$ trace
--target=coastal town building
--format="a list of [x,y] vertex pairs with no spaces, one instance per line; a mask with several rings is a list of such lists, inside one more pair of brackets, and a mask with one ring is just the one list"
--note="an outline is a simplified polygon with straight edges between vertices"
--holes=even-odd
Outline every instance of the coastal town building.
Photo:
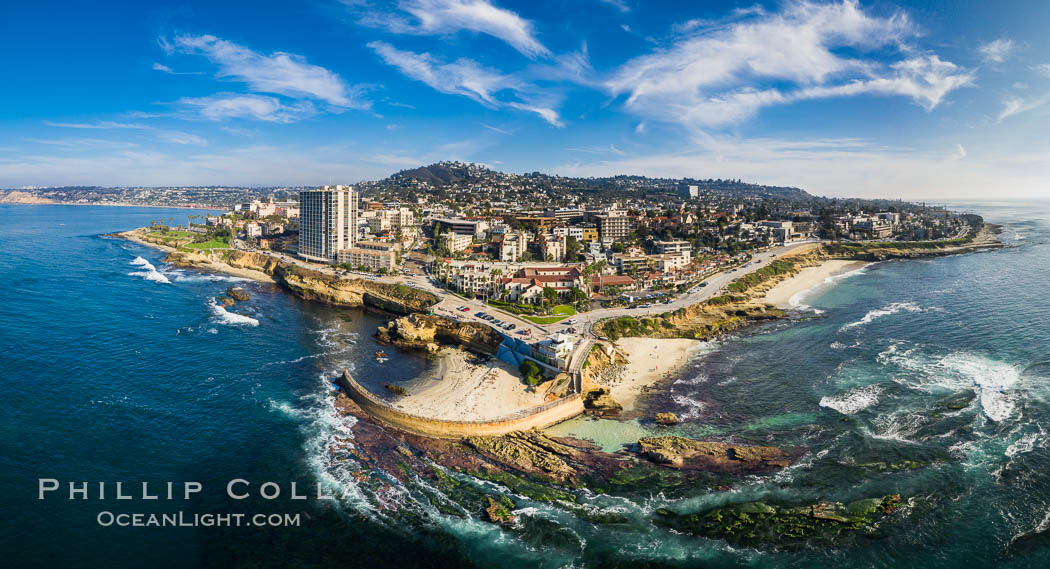
[[461,235],[467,235],[476,238],[483,238],[489,227],[488,221],[477,219],[464,219],[444,217],[435,217],[433,221],[441,230],[442,235],[447,231]]
[[354,247],[357,239],[358,195],[350,186],[324,186],[317,190],[300,191],[299,197],[300,209],[299,256],[308,260],[330,263],[337,260],[338,251]]
[[499,260],[508,263],[515,263],[520,261],[527,250],[527,239],[525,235],[521,233],[507,233],[505,234],[496,236],[494,243]]
[[664,241],[658,240],[654,242],[654,247],[657,253],[662,254],[676,254],[683,253],[687,256],[691,256],[692,246],[691,242],[684,240],[674,240]]
[[473,236],[468,234],[462,234],[449,231],[440,236],[440,242],[447,250],[453,253],[467,249],[473,243]]
[[541,234],[537,239],[537,244],[543,257],[543,260],[548,261],[560,262],[564,260],[567,238],[563,235],[552,234]]
[[631,228],[630,218],[617,212],[598,215],[596,217],[598,233],[602,243],[612,243],[624,239],[629,235]]
[[363,268],[373,271],[393,271],[397,264],[397,257],[398,245],[390,243],[368,242],[363,241],[358,243],[356,247],[340,250],[337,259],[338,264],[347,264],[356,268]]
[[569,360],[573,350],[574,342],[573,337],[567,334],[559,333],[552,337],[536,343],[532,345],[532,357],[553,367],[563,370],[567,369],[569,365]]

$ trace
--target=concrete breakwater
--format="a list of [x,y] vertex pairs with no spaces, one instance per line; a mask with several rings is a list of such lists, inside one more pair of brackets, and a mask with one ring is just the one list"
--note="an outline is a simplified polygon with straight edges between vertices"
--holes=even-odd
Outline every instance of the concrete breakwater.
[[396,428],[416,434],[434,438],[457,439],[472,436],[496,436],[518,431],[543,428],[577,416],[584,412],[583,398],[578,393],[535,407],[493,420],[481,421],[456,421],[435,419],[406,413],[395,408],[358,384],[345,369],[335,382],[343,393],[374,418]]

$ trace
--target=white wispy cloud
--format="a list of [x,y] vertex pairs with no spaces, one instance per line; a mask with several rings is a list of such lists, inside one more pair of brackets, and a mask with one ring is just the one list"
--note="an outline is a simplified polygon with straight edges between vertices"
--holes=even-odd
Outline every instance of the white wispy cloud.
[[628,13],[631,9],[629,5],[623,0],[599,0],[603,3],[614,7],[623,13]]
[[202,55],[218,66],[218,77],[243,82],[253,91],[276,94],[298,99],[311,99],[321,101],[338,108],[351,108],[364,109],[369,107],[369,103],[361,98],[360,89],[350,86],[337,74],[323,67],[308,63],[305,58],[299,55],[279,51],[268,55],[262,54],[229,41],[210,35],[177,35],[170,42],[172,50],[182,53]]
[[181,131],[159,131],[158,136],[164,141],[175,144],[197,146],[208,146],[208,141],[204,138],[194,134]]
[[[762,108],[809,99],[874,94],[907,96],[928,110],[937,107],[950,92],[973,81],[973,73],[931,54],[919,54],[905,42],[917,34],[908,16],[900,12],[884,18],[867,15],[854,0],[819,4],[797,0],[786,3],[780,12],[748,11],[734,15],[735,20],[718,24],[690,23],[670,46],[627,61],[604,82],[605,89],[613,95],[627,95],[624,108],[641,116],[700,128],[732,124],[751,118]],[[891,63],[861,54],[895,49],[905,57]]]
[[1045,76],[1050,77],[1050,63],[1042,63],[1044,64],[1039,64],[1031,66],[1033,70]]
[[[112,121],[98,121],[86,123],[68,123],[44,121],[47,126],[62,128],[99,130],[134,130],[145,131],[163,141],[177,144],[201,146],[207,146],[207,140],[200,136],[188,132],[168,130],[151,125],[136,123],[124,123]],[[70,147],[87,147],[92,144],[101,145],[121,145],[128,144],[134,146],[136,144],[123,141],[109,141],[98,139],[70,138],[46,141],[42,140],[35,140],[35,142]]]
[[102,130],[125,129],[136,129],[140,130],[151,129],[151,126],[137,123],[123,123],[112,121],[97,121],[85,123],[76,123],[56,122],[44,120],[44,125],[55,127],[81,129],[97,129]]
[[[502,108],[507,107],[537,114],[549,123],[557,127],[564,126],[556,110],[544,104],[543,97],[535,86],[511,75],[503,74],[465,58],[446,63],[427,53],[417,53],[398,49],[385,42],[373,41],[368,44],[387,64],[392,66],[408,77],[421,82],[440,92],[468,97],[490,108]],[[521,100],[515,101],[497,97],[503,91],[509,91]]]
[[560,128],[565,126],[561,120],[559,113],[555,110],[550,108],[515,102],[511,102],[507,105],[515,109],[534,113],[538,115],[551,125]]
[[126,141],[118,141],[94,138],[76,138],[54,139],[27,138],[25,141],[33,143],[76,150],[103,150],[117,148],[133,148],[139,146],[135,143]]
[[982,58],[985,63],[1003,63],[1012,53],[1015,49],[1015,43],[1009,39],[1001,38],[979,45],[978,50]]
[[480,123],[482,127],[486,129],[500,134],[506,135],[510,135],[514,134],[511,131],[501,128],[484,123]]
[[398,5],[399,10],[411,16],[411,20],[386,12],[368,12],[360,19],[363,24],[384,27],[396,33],[431,35],[455,33],[464,30],[491,35],[505,42],[529,58],[547,57],[551,52],[536,38],[533,24],[512,11],[498,7],[486,0],[402,0]]
[[463,95],[491,107],[499,106],[494,94],[502,90],[511,88],[516,81],[493,70],[487,69],[468,59],[460,59],[450,63],[443,63],[429,53],[417,53],[398,49],[387,43],[380,41],[374,41],[367,44],[371,48],[389,65],[394,66],[406,76],[421,82],[442,93]]
[[219,93],[211,96],[195,98],[186,97],[179,100],[178,104],[198,112],[200,116],[210,120],[219,121],[231,118],[247,118],[271,122],[286,123],[299,119],[314,112],[314,107],[307,102],[301,102],[289,105],[283,103],[275,97],[251,94]]
[[1007,118],[1015,115],[1033,110],[1043,106],[1050,101],[1050,95],[1046,95],[1035,99],[1024,99],[1020,97],[1014,96],[1009,97],[1002,101],[1002,108],[997,118],[997,122],[1001,122]]

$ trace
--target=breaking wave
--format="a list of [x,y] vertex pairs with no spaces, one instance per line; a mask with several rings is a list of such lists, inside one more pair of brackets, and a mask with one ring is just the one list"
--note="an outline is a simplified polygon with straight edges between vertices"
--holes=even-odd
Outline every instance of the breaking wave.
[[147,260],[141,257],[137,257],[128,263],[144,269],[140,271],[134,271],[127,274],[130,276],[138,276],[146,280],[166,284],[172,283],[167,276],[158,271],[154,265]]
[[239,325],[258,326],[260,322],[256,319],[248,316],[227,311],[225,307],[213,301],[209,306],[213,314],[214,319],[219,323],[227,325]]
[[841,332],[857,327],[865,325],[879,318],[903,312],[910,312],[914,313],[926,311],[923,308],[912,302],[897,302],[878,309],[869,311],[863,318],[857,321],[843,325],[839,330]]

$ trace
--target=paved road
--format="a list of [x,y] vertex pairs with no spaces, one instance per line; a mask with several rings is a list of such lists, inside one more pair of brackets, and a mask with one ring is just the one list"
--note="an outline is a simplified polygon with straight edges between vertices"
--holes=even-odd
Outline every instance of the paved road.
[[[489,323],[476,317],[479,311],[492,315],[503,322],[515,324],[516,328],[511,332],[501,328],[502,332],[533,340],[546,338],[554,333],[565,332],[572,326],[581,337],[593,339],[591,329],[596,322],[609,318],[627,315],[636,317],[663,313],[696,304],[725,292],[725,287],[734,280],[765,265],[775,257],[816,241],[807,241],[774,248],[768,251],[754,254],[750,265],[717,273],[703,281],[708,284],[676,298],[670,303],[658,303],[646,308],[602,308],[579,314],[555,324],[538,325],[488,305],[479,300],[467,299],[450,293],[425,275],[381,276],[350,271],[350,275],[391,284],[405,284],[429,291],[439,297],[440,301],[434,308],[435,313],[463,320]],[[326,265],[308,262],[286,254],[256,251],[277,257],[287,262],[334,275],[343,275],[346,271]],[[571,362],[582,364],[582,359],[577,363],[577,352]],[[521,334],[521,330],[530,330],[529,335]],[[467,312],[460,311],[461,306],[469,308]]]
[[646,308],[603,308],[580,314],[575,318],[578,330],[590,331],[593,324],[600,320],[622,316],[632,316],[637,317],[664,313],[696,304],[726,292],[725,287],[739,277],[765,266],[775,257],[815,241],[807,241],[774,248],[766,252],[756,253],[746,267],[741,267],[720,272],[704,280],[706,286],[694,288],[692,292],[678,296],[670,303],[655,303]]

